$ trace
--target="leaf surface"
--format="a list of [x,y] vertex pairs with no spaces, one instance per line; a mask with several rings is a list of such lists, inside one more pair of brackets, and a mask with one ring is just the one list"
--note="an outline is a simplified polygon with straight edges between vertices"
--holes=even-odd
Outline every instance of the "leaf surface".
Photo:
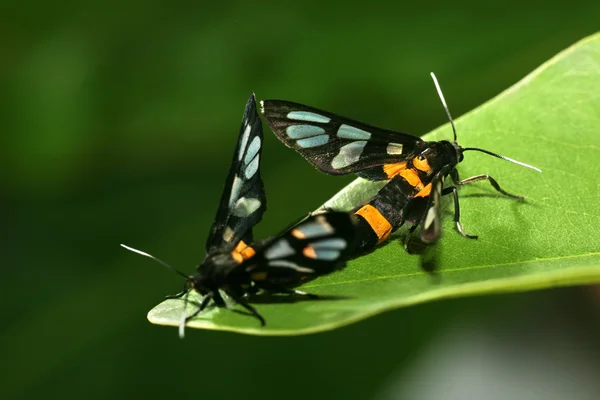
[[[211,308],[188,323],[188,327],[223,330],[262,335],[295,335],[334,329],[391,309],[444,298],[505,292],[512,292],[600,282],[600,88],[600,35],[596,34],[581,41],[557,55],[500,95],[456,120],[459,143],[464,147],[481,147],[539,167],[544,172],[540,173],[479,153],[469,151],[458,168],[462,178],[488,172],[506,191],[527,197],[523,203],[502,196],[484,181],[460,189],[461,222],[467,233],[479,235],[479,240],[468,240],[458,234],[452,220],[453,207],[451,199],[444,199],[443,234],[434,251],[440,274],[433,276],[421,271],[421,257],[406,253],[400,238],[406,233],[407,227],[401,228],[389,242],[370,254],[350,261],[346,269],[305,285],[301,290],[324,296],[321,300],[297,300],[284,296],[253,298],[253,304],[268,321],[263,329],[255,319],[226,309]],[[347,210],[376,193],[381,184],[357,179],[324,204],[330,207]],[[183,310],[182,300],[166,300],[150,311],[148,317],[152,323],[178,326]],[[451,127],[447,124],[422,137],[427,140],[452,139]],[[451,109],[453,93],[444,93]]]

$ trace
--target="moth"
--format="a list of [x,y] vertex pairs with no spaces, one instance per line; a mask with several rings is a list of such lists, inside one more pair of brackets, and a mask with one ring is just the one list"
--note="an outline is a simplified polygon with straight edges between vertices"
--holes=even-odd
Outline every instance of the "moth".
[[[279,100],[265,100],[261,102],[261,112],[274,133],[286,146],[295,150],[311,164],[322,172],[333,175],[341,175],[352,173],[371,181],[388,181],[373,198],[353,210],[359,221],[358,228],[359,244],[355,252],[360,254],[372,249],[388,239],[390,235],[407,221],[412,224],[406,242],[417,227],[421,227],[421,240],[426,243],[435,243],[441,235],[440,220],[440,205],[442,196],[452,194],[454,201],[454,222],[459,233],[464,237],[474,239],[478,236],[466,234],[461,225],[457,187],[486,180],[503,195],[520,200],[525,198],[506,192],[490,174],[482,174],[461,180],[456,167],[463,159],[466,151],[478,151],[541,172],[538,168],[484,149],[471,147],[463,148],[457,142],[456,128],[435,75],[431,73],[435,85],[453,130],[454,140],[426,141],[410,134],[376,127],[329,112],[294,102]],[[456,186],[444,187],[444,181],[449,175]]]
[[[327,212],[310,216],[276,236],[258,242],[254,241],[252,229],[261,220],[266,208],[266,196],[259,169],[262,156],[263,133],[262,124],[257,111],[255,95],[251,93],[244,112],[238,140],[215,219],[206,242],[206,254],[193,275],[187,275],[148,253],[123,245],[126,249],[151,258],[176,272],[186,280],[182,291],[166,298],[185,298],[184,312],[179,331],[183,338],[185,323],[205,309],[211,301],[219,307],[225,307],[224,293],[252,314],[264,326],[266,321],[249,302],[247,297],[262,290],[271,293],[281,293],[314,296],[293,289],[300,285],[345,266],[345,260],[354,240],[356,222],[352,215],[342,212]],[[193,314],[186,316],[188,294],[193,290],[204,296]]]

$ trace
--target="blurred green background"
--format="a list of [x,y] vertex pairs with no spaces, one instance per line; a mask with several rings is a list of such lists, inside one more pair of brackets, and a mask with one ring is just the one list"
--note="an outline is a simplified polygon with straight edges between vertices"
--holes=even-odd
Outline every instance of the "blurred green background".
[[[599,1],[543,2],[504,1],[501,5],[474,1],[391,3],[325,3],[314,0],[288,4],[275,2],[47,2],[5,2],[0,8],[0,157],[0,199],[3,309],[0,336],[0,399],[58,396],[65,398],[253,398],[271,399],[338,398],[468,398],[504,398],[521,378],[530,398],[559,398],[555,387],[562,378],[583,391],[573,398],[597,398],[600,361],[599,295],[591,287],[439,302],[391,312],[336,331],[303,337],[265,338],[189,329],[185,340],[178,340],[176,329],[150,325],[145,313],[183,284],[175,274],[118,246],[121,242],[150,252],[189,273],[202,258],[204,242],[218,204],[248,93],[255,91],[259,99],[278,98],[306,103],[384,127],[423,134],[447,121],[428,74],[435,70],[455,118],[506,89],[557,52],[599,29]],[[269,236],[316,207],[354,178],[321,175],[267,130],[262,171],[268,196],[268,211],[256,237]]]

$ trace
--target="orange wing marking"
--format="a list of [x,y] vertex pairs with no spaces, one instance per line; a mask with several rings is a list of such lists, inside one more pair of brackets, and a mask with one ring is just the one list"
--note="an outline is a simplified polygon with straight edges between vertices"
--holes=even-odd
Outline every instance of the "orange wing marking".
[[387,164],[383,165],[383,169],[388,178],[392,178],[397,175],[406,168],[406,162],[399,162],[401,163]]
[[237,263],[240,263],[252,257],[256,254],[255,250],[250,246],[246,244],[243,240],[240,240],[236,247],[232,252],[232,256]]

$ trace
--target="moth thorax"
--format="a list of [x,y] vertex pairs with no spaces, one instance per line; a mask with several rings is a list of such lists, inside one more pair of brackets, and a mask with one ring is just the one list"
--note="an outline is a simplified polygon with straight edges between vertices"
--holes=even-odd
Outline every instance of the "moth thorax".
[[433,142],[431,147],[422,153],[420,153],[426,155],[429,165],[433,171],[438,171],[446,165],[455,165],[462,160],[462,149],[453,142],[445,141]]
[[230,253],[222,253],[210,253],[198,267],[193,279],[196,287],[200,286],[211,290],[221,285],[225,280],[230,271],[238,265],[233,258]]

